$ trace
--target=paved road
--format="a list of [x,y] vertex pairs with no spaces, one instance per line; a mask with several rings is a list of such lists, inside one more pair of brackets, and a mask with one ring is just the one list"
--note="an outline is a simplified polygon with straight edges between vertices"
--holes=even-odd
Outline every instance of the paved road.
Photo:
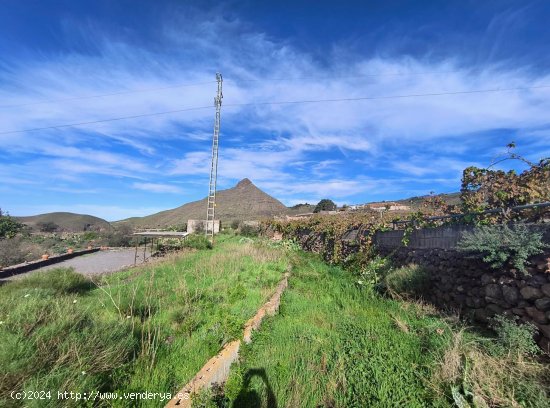
[[[16,279],[35,272],[39,272],[62,267],[72,267],[77,272],[86,275],[96,275],[116,271],[128,266],[134,266],[135,248],[122,248],[116,249],[105,250],[77,257],[64,261],[50,265],[25,273],[14,276],[10,279]],[[143,263],[143,247],[138,252],[137,264]],[[149,257],[149,252],[148,250],[145,257]]]

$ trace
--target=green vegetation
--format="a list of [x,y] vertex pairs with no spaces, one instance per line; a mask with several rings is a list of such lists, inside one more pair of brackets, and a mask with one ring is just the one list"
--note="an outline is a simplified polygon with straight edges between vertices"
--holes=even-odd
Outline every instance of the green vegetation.
[[[207,360],[218,352],[222,344],[239,336],[245,321],[249,319],[271,294],[287,267],[283,252],[273,248],[261,247],[249,242],[241,243],[236,237],[220,236],[214,250],[189,252],[173,256],[161,264],[132,269],[106,276],[94,283],[69,270],[57,270],[35,274],[0,287],[0,406],[19,406],[8,395],[13,390],[50,390],[56,394],[58,390],[81,392],[96,390],[103,392],[142,392],[146,390],[175,392],[194,375]],[[82,401],[59,401],[55,397],[50,401],[26,401],[26,406],[82,406]],[[133,406],[163,406],[162,401],[142,400]],[[117,403],[127,407],[128,401],[121,401]]]
[[[508,353],[504,356],[487,345],[498,343],[502,350],[510,350],[517,342],[502,341],[502,331],[525,330],[516,326],[499,329],[497,339],[492,339],[467,331],[439,315],[428,305],[388,299],[379,296],[373,289],[373,285],[357,281],[350,272],[325,264],[316,256],[299,252],[293,260],[294,265],[289,287],[283,296],[279,315],[267,320],[253,338],[252,344],[242,348],[240,363],[234,366],[227,383],[223,406],[240,407],[266,407],[281,406],[304,407],[379,407],[523,406],[544,407],[549,403],[548,368],[530,359],[528,354]],[[394,283],[414,280],[423,273],[413,266],[401,271],[390,271]],[[509,366],[515,376],[508,375],[505,365]]]
[[322,199],[316,206],[312,212],[317,213],[323,211],[332,211],[336,210],[337,206],[336,205],[332,200],[328,199]]
[[472,232],[465,232],[459,242],[458,249],[465,252],[473,252],[483,255],[483,261],[488,263],[495,269],[502,268],[507,262],[522,272],[526,271],[527,260],[530,256],[542,253],[544,248],[548,246],[542,242],[542,233],[531,231],[525,224],[517,224],[510,227],[507,225],[493,225],[481,226],[477,228]]
[[0,208],[0,239],[8,238],[13,238],[23,227],[23,225],[13,218],[8,215],[10,214],[3,213]]

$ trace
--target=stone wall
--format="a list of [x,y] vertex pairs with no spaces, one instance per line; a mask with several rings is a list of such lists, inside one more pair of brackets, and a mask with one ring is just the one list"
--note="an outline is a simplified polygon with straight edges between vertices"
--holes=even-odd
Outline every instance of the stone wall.
[[390,256],[396,265],[419,264],[428,272],[425,288],[419,295],[429,302],[443,309],[451,310],[481,323],[487,323],[489,318],[497,314],[516,316],[523,322],[531,322],[539,328],[538,344],[546,351],[550,351],[550,251],[530,259],[531,264],[528,268],[529,275],[525,275],[515,269],[507,268],[500,270],[492,269],[479,258],[469,258],[454,250],[436,249],[418,249],[400,248],[394,250],[380,249],[381,254]]
[[[377,250],[381,255],[390,256],[397,266],[405,265],[413,263],[421,266],[428,272],[427,283],[423,292],[418,295],[442,309],[452,310],[481,323],[487,323],[489,318],[497,314],[516,316],[523,322],[530,322],[537,326],[539,330],[537,341],[544,350],[550,351],[550,250],[529,260],[532,264],[527,268],[528,276],[512,268],[494,270],[479,257],[470,257],[453,249],[464,231],[472,228],[458,225],[456,226],[418,230],[413,232],[408,246],[402,245],[403,231],[377,232],[373,238]],[[325,234],[302,229],[295,237],[304,250],[321,254],[327,260],[333,259],[335,244],[334,239],[328,239]],[[344,259],[360,249],[359,242],[361,238],[359,230],[352,230],[344,234],[339,244],[340,254],[339,259]],[[532,226],[532,228],[543,232],[545,242],[550,244],[550,224]]]

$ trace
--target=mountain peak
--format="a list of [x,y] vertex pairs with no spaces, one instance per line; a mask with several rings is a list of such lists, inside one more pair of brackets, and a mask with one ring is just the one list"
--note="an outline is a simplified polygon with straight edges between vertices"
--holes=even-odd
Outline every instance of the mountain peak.
[[235,186],[238,188],[239,187],[246,187],[254,184],[247,178],[245,178],[238,182],[239,183]]

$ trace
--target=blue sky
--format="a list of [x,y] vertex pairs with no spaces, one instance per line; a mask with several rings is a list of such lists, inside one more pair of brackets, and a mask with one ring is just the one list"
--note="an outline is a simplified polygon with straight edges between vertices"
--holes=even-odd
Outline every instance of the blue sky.
[[[69,211],[92,214],[112,220],[152,213],[206,196],[214,108],[38,131],[7,132],[213,105],[216,70],[224,75],[219,177],[219,189],[228,188],[244,177],[285,203],[316,202],[325,197],[348,204],[459,190],[462,168],[471,165],[487,166],[513,139],[519,153],[534,161],[550,155],[550,87],[515,91],[297,104],[237,106],[257,102],[380,97],[504,88],[520,88],[550,85],[549,21],[549,1],[226,1],[33,1],[3,0],[0,16],[0,208],[18,216],[54,211]],[[506,163],[506,168],[524,169],[520,164]]]

